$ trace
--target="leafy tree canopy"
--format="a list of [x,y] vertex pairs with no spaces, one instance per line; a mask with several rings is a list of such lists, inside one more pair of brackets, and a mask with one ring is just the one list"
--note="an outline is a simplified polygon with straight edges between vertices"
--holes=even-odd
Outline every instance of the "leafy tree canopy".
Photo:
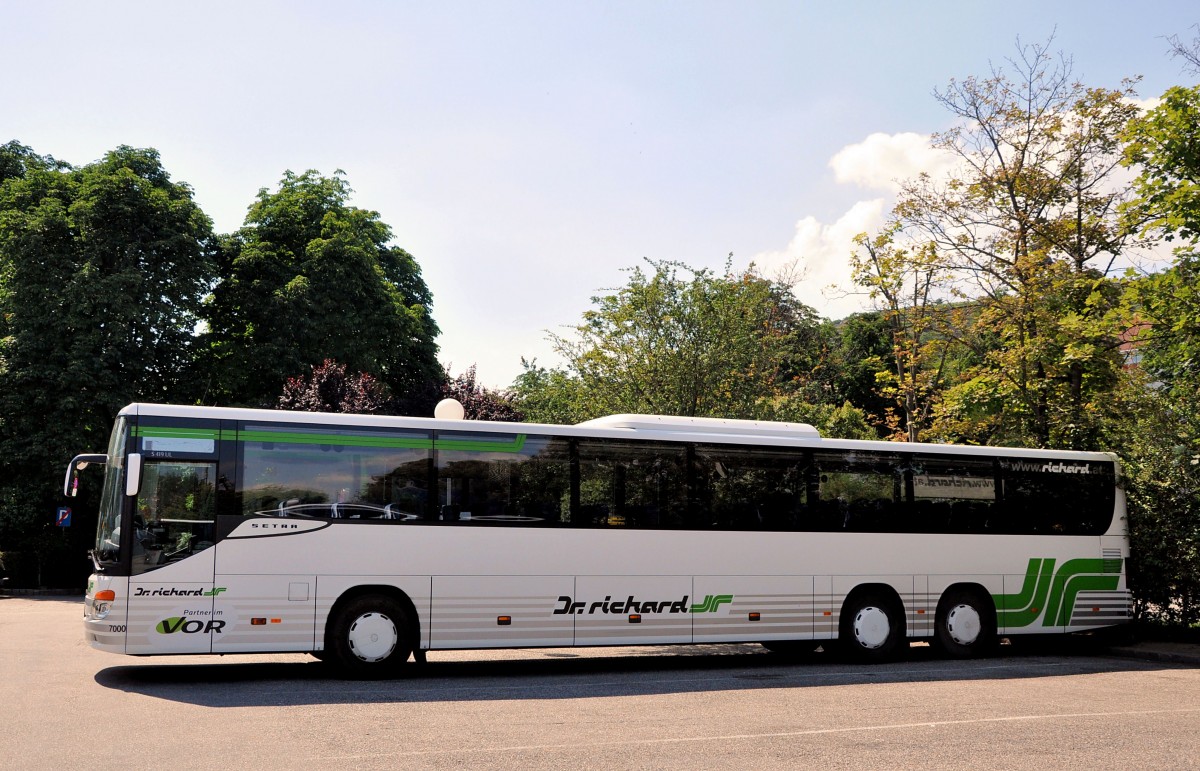
[[1191,88],[1173,87],[1164,94],[1159,105],[1131,123],[1127,132],[1126,163],[1142,169],[1134,187],[1140,196],[1136,206],[1126,209],[1149,219],[1150,227],[1162,228],[1169,238],[1176,236],[1190,240],[1200,236],[1200,85]]
[[391,244],[392,232],[377,213],[348,205],[351,190],[340,172],[329,178],[311,170],[299,175],[287,171],[276,191],[261,190],[241,229],[223,240],[220,256],[223,277],[206,309],[211,357],[212,388],[205,401],[252,405],[273,403],[288,377],[331,358],[353,371],[369,373],[387,385],[398,401],[393,410],[426,414],[442,378],[434,340],[439,331],[430,314],[431,296],[413,256]]
[[189,186],[171,181],[156,151],[122,146],[81,169],[68,169],[50,159],[26,158],[25,173],[0,183],[0,356],[6,363],[0,384],[0,414],[6,415],[6,458],[40,457],[80,443],[47,443],[45,431],[61,431],[77,440],[82,429],[89,445],[102,446],[116,409],[132,400],[176,401],[189,390],[186,378],[201,300],[213,279],[211,222],[195,203]]
[[[96,162],[76,169],[11,141],[0,148],[0,542],[6,549],[35,537],[53,511],[61,465],[72,451],[104,448],[117,409],[134,400],[175,401],[189,398],[189,372],[201,300],[214,280],[213,239],[210,220],[197,206],[187,185],[172,181],[155,150],[120,146]],[[81,525],[69,537],[87,529]]]
[[[936,98],[958,119],[954,127],[935,137],[935,144],[960,161],[945,180],[923,175],[904,184],[894,223],[917,247],[906,252],[929,262],[910,270],[901,265],[897,275],[914,275],[927,268],[938,276],[943,295],[978,304],[970,336],[946,324],[936,331],[945,339],[960,338],[980,364],[945,391],[933,429],[947,438],[987,443],[1092,448],[1104,392],[1115,385],[1120,368],[1120,287],[1111,274],[1115,257],[1138,242],[1137,227],[1117,213],[1132,192],[1119,182],[1122,131],[1136,114],[1131,81],[1116,89],[1090,88],[1072,79],[1070,59],[1052,55],[1044,45],[1019,46],[1017,57],[987,77],[952,81]],[[921,374],[911,371],[906,380],[914,394],[922,386]],[[918,367],[937,361],[910,345]]]
[[575,327],[573,336],[552,335],[552,340],[590,401],[587,412],[594,415],[625,412],[693,416],[753,417],[757,399],[784,391],[804,368],[798,364],[797,341],[820,327],[815,312],[796,301],[787,289],[758,275],[753,268],[736,275],[727,264],[725,275],[670,262],[649,262],[653,274],[634,267],[627,284],[611,293],[593,298],[594,308],[584,313],[583,322]]

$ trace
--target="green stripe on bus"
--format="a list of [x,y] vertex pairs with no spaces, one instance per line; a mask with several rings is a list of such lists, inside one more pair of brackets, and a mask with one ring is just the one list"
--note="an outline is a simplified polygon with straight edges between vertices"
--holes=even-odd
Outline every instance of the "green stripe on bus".
[[400,437],[381,435],[340,435],[291,432],[253,431],[241,431],[237,437],[244,442],[278,443],[341,446],[394,448],[415,449],[431,449],[433,445],[429,439],[414,437]]
[[1064,563],[1056,573],[1050,599],[1043,622],[1044,626],[1065,626],[1069,620],[1078,591],[1088,589],[1116,589],[1118,576],[1094,575],[1105,572],[1106,561],[1101,559],[1075,559]]
[[221,438],[221,431],[217,429],[204,429],[146,426],[133,428],[133,436],[138,437],[162,438],[199,439],[209,439],[216,440]]
[[1021,592],[1011,595],[995,595],[994,599],[998,610],[998,624],[1008,627],[1018,627],[1030,625],[1041,615],[1053,578],[1056,559],[1031,559],[1029,565]]
[[[1070,625],[1077,595],[1081,591],[1111,591],[1117,588],[1119,577],[1114,575],[1078,575],[1071,578],[1066,582],[1063,601],[1061,605],[1057,625],[1065,627]],[[1043,623],[1049,627],[1049,615]]]
[[[514,435],[511,439],[438,439],[436,443],[427,438],[378,435],[361,435],[309,433],[303,432],[250,430],[237,433],[239,441],[248,442],[411,449],[435,449],[452,451],[519,453],[523,450],[528,436],[523,434]],[[234,433],[211,429],[164,427],[134,427],[134,437],[159,438],[202,439],[218,440],[232,437]]]
[[1082,591],[1114,591],[1118,585],[1122,559],[1076,559],[1065,562],[1055,571],[1055,559],[1030,559],[1021,591],[1016,593],[993,595],[997,610],[998,626],[1012,628],[1033,625],[1040,617],[1044,627],[1068,626],[1078,593]]
[[440,450],[450,450],[488,452],[496,452],[517,453],[523,449],[527,437],[523,434],[517,434],[510,440],[476,440],[454,439],[437,439],[434,446]]
[[511,439],[497,440],[439,439],[435,442],[424,438],[409,438],[385,436],[315,434],[294,432],[244,431],[239,434],[240,440],[248,442],[279,443],[341,446],[423,449],[434,449],[453,451],[496,452],[518,453],[523,449],[527,436],[523,434],[516,435]]

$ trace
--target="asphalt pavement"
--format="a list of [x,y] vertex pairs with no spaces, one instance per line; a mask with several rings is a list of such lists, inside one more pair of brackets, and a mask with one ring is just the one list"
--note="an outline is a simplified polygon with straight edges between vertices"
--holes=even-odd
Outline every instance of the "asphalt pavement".
[[1116,645],[1095,638],[1019,638],[994,657],[967,661],[946,659],[926,644],[914,644],[903,660],[867,667],[820,653],[798,660],[746,644],[439,652],[398,680],[348,681],[305,654],[133,657],[96,652],[81,638],[79,597],[59,595],[0,600],[0,769],[124,771],[132,766],[169,764],[174,771],[215,768],[300,769],[348,767],[385,770],[642,768],[657,771],[720,768],[874,768],[955,769],[974,766],[1015,769],[1190,768],[1200,756],[1199,707],[1191,697],[1200,685],[1200,646],[1148,641]]

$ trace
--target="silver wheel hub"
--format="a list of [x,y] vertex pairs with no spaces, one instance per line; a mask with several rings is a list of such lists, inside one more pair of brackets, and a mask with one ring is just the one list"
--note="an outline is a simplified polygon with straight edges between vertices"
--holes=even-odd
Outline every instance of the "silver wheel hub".
[[890,621],[886,612],[881,608],[874,606],[868,606],[859,610],[854,619],[853,629],[856,642],[864,648],[873,650],[881,648],[887,641],[890,635]]
[[387,658],[396,647],[399,641],[399,633],[395,623],[387,615],[373,612],[360,615],[349,628],[348,641],[351,650],[358,659],[364,662],[373,663]]
[[950,609],[946,618],[946,628],[951,640],[960,645],[970,645],[977,641],[982,630],[982,622],[979,612],[973,606],[966,604],[959,604]]

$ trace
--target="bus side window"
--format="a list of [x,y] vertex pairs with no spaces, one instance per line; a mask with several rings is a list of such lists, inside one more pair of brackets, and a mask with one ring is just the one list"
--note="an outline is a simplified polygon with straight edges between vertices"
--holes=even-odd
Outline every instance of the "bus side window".
[[815,452],[814,457],[819,475],[818,492],[823,519],[830,529],[864,532],[894,532],[908,530],[911,514],[905,491],[904,475],[908,463],[897,453],[859,452]]
[[631,442],[618,440],[596,441],[580,440],[577,444],[579,463],[579,491],[581,511],[591,512],[594,526],[630,528],[666,529],[684,526],[688,509],[687,480],[687,454],[684,445],[650,442]]
[[1013,527],[1004,532],[1050,535],[1099,535],[1106,532],[1111,523],[1115,504],[1115,471],[1111,462],[1063,460],[1050,462],[1004,457],[998,459],[1003,492],[1004,514]]
[[428,516],[432,440],[428,431],[369,431],[311,426],[273,424],[269,425],[245,425],[239,430],[243,448],[239,476],[243,515],[330,519],[344,521],[383,521],[402,523],[422,520]]
[[918,523],[923,531],[961,533],[1002,532],[1004,527],[997,502],[994,461],[987,457],[942,456],[929,454],[915,456],[913,463],[913,490],[915,511],[919,514]]
[[806,463],[804,452],[784,448],[748,447],[733,445],[696,445],[694,449],[693,473],[695,510],[708,513],[708,521],[691,523],[692,527],[703,529],[789,531],[807,529],[811,523],[807,504]]
[[462,524],[493,524],[551,526],[570,523],[570,454],[568,441],[563,438],[529,435],[438,432],[437,437],[437,501],[440,520]]

